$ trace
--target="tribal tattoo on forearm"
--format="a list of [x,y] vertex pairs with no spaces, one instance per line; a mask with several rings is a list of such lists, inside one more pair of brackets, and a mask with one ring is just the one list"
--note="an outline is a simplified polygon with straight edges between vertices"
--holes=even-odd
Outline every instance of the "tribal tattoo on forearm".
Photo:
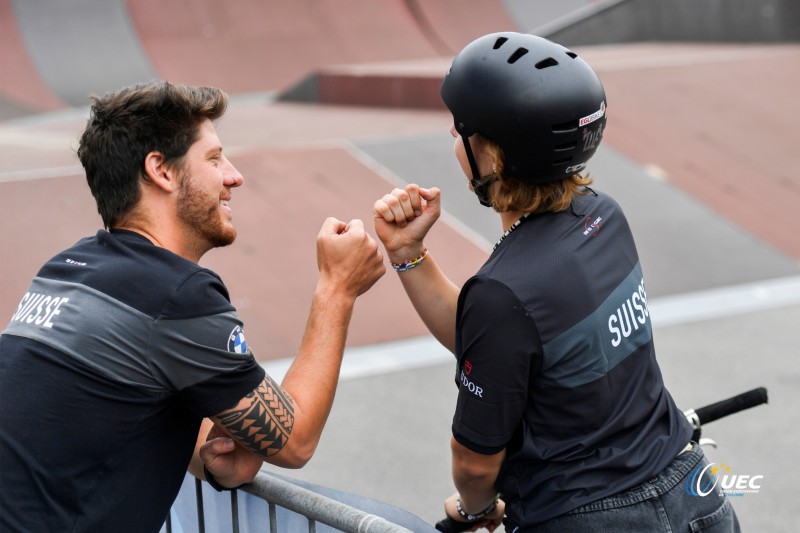
[[277,453],[285,446],[293,427],[294,421],[294,403],[292,399],[271,377],[267,375],[257,389],[246,396],[250,401],[248,406],[242,409],[233,409],[220,414],[218,418],[232,436],[253,451],[264,457],[268,457]]

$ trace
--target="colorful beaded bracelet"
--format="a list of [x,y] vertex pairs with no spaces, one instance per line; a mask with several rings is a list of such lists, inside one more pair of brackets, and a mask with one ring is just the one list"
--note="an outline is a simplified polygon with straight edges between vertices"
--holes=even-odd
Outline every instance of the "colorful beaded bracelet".
[[393,269],[398,272],[404,272],[409,270],[417,266],[424,261],[424,260],[428,255],[429,251],[427,247],[425,247],[421,255],[413,259],[409,260],[405,260],[400,263],[390,263]]

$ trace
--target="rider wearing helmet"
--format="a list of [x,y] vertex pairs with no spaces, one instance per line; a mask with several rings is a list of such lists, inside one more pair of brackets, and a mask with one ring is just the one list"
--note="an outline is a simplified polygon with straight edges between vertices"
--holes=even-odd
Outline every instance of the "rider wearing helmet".
[[374,205],[376,231],[413,304],[432,334],[456,355],[459,393],[452,428],[453,480],[458,491],[444,503],[448,517],[495,529],[503,518],[507,531],[650,531],[687,530],[693,521],[717,520],[734,532],[739,527],[734,512],[717,486],[713,496],[700,497],[685,488],[687,476],[707,464],[699,446],[690,443],[692,429],[666,389],[656,360],[642,269],[628,223],[619,205],[610,197],[589,187],[591,180],[583,171],[600,143],[606,122],[606,97],[600,80],[585,61],[564,47],[533,35],[500,32],[475,39],[456,56],[440,90],[453,118],[454,153],[480,202],[498,211],[504,232],[482,268],[459,289],[442,273],[423,241],[440,213],[440,190],[410,185],[381,197]]

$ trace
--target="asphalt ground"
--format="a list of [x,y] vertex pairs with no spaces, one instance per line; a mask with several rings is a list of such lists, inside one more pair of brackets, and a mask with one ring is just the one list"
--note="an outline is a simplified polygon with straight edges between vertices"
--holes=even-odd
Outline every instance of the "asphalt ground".
[[[796,410],[800,365],[796,360],[800,306],[800,283],[796,231],[789,223],[793,204],[781,204],[797,191],[797,165],[787,150],[778,164],[771,157],[756,163],[742,156],[757,147],[790,146],[798,137],[795,112],[777,113],[768,102],[785,102],[786,85],[774,86],[772,79],[792,80],[798,64],[798,47],[789,47],[782,61],[753,76],[753,62],[765,69],[763,58],[701,54],[705,61],[677,62],[674,51],[655,48],[646,54],[663,53],[674,61],[645,72],[631,60],[641,48],[586,50],[587,55],[613,52],[628,62],[628,68],[601,72],[609,94],[609,128],[605,142],[590,166],[596,187],[615,196],[627,213],[637,239],[652,307],[658,355],[669,390],[682,408],[697,407],[760,385],[769,388],[771,403],[707,426],[705,435],[718,441],[718,448],[706,448],[712,462],[730,467],[736,475],[762,476],[759,492],[733,497],[744,531],[794,531],[794,453],[800,420]],[[460,282],[477,269],[501,231],[497,218],[475,202],[453,158],[448,113],[273,103],[268,93],[236,97],[218,129],[227,152],[246,177],[246,186],[234,192],[232,205],[241,236],[234,246],[208,254],[203,263],[221,273],[247,325],[248,340],[262,363],[278,377],[299,341],[315,279],[314,237],[325,216],[370,219],[372,202],[395,185],[410,181],[442,187],[445,213],[428,243],[444,269]],[[449,429],[456,392],[453,361],[428,336],[406,300],[395,274],[391,272],[357,304],[336,403],[316,455],[307,467],[288,475],[394,504],[432,522],[441,517],[443,499],[453,491],[449,469]],[[11,312],[41,262],[79,238],[95,232],[100,223],[73,151],[87,114],[84,108],[0,123],[0,207],[5,216],[0,242],[0,315]],[[703,87],[714,87],[702,74],[713,70],[719,78],[748,84],[738,100],[709,111]],[[642,121],[654,127],[639,129],[628,120],[655,106],[648,94],[667,111]],[[781,182],[772,204],[761,196],[760,183]],[[736,121],[720,112],[734,111],[747,119],[735,135],[725,128]],[[718,183],[718,195],[692,188],[705,177]],[[654,82],[678,79],[669,73],[690,70],[670,92]],[[714,148],[714,166],[700,166]],[[748,173],[736,172],[746,163]]]

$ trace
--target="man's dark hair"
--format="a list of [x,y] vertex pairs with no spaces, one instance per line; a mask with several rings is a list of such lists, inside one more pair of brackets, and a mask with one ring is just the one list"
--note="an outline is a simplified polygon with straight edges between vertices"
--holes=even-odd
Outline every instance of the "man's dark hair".
[[206,119],[214,121],[224,114],[227,104],[227,95],[219,89],[210,87],[190,87],[162,81],[157,81],[124,88],[101,97],[93,96],[89,120],[82,136],[77,153],[86,173],[87,180],[105,227],[109,228],[118,223],[140,200],[139,179],[144,176],[144,163],[146,155],[151,152],[160,152],[168,163],[180,165],[182,158],[197,138],[199,125]]

